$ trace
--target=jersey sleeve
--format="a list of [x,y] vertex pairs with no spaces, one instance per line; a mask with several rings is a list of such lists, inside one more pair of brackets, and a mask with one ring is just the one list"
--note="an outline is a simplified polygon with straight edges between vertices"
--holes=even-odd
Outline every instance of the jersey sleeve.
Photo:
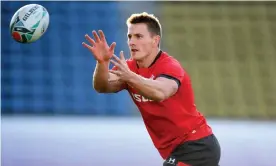
[[184,77],[184,74],[185,72],[183,68],[179,62],[175,60],[176,61],[166,61],[161,63],[158,71],[157,74],[156,78],[159,77],[163,77],[174,80],[178,84],[178,88],[180,86]]

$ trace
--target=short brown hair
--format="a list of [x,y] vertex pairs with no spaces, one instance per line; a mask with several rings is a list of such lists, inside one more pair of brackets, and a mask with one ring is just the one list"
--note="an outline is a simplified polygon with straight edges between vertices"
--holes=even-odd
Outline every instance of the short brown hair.
[[149,14],[146,12],[142,12],[144,13],[139,13],[133,14],[127,19],[126,23],[127,25],[132,24],[145,23],[147,25],[149,32],[154,33],[152,34],[159,35],[161,38],[162,32],[162,30],[161,25],[157,17],[156,18],[153,14]]

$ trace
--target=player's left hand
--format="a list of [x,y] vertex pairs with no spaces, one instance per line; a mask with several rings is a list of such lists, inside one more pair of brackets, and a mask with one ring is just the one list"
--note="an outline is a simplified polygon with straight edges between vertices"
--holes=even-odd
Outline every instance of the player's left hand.
[[124,81],[128,81],[131,77],[133,73],[132,72],[129,68],[126,61],[124,55],[122,50],[120,53],[120,58],[115,55],[113,55],[114,60],[112,59],[109,61],[117,67],[117,70],[110,70],[110,72],[118,76],[119,78],[119,80]]

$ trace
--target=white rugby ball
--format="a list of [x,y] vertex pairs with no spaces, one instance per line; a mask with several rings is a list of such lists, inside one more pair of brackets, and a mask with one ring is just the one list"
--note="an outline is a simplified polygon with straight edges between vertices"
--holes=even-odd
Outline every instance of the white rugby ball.
[[38,4],[29,4],[22,7],[16,11],[11,20],[10,25],[10,32],[14,40],[21,43],[31,43],[39,39],[46,31],[49,25],[49,14],[47,10],[42,6]]

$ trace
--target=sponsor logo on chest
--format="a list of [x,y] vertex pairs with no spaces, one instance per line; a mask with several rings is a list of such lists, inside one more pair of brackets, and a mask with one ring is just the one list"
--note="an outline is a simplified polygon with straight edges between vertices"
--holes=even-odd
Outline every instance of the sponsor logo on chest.
[[135,101],[143,103],[144,102],[149,102],[154,101],[149,99],[148,99],[141,95],[136,93],[131,92],[131,94],[133,98]]

